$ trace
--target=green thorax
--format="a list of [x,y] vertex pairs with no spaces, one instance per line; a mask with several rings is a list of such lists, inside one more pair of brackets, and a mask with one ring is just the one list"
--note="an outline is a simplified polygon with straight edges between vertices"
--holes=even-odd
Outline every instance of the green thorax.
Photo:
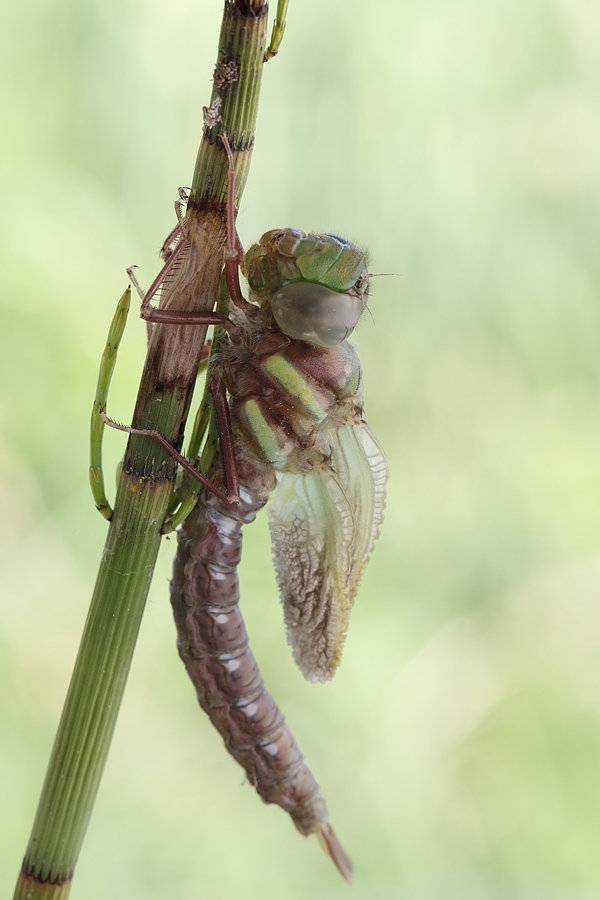
[[248,355],[235,382],[229,381],[230,409],[238,450],[279,471],[302,471],[324,462],[329,456],[330,429],[362,414],[361,370],[357,354],[351,344],[345,342],[334,348],[313,347],[304,342],[290,340],[288,344],[277,352],[262,354],[260,338],[253,353]]

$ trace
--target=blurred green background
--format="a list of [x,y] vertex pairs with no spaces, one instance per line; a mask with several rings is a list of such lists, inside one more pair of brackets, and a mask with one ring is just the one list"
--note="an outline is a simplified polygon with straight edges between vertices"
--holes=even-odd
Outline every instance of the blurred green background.
[[[387,451],[391,472],[385,525],[358,598],[342,667],[332,685],[303,683],[286,647],[264,520],[247,529],[242,577],[243,608],[260,665],[323,788],[335,826],[357,866],[353,900],[589,900],[600,897],[600,316],[600,4],[586,0],[345,0],[292,0],[282,54],[266,67],[255,156],[238,223],[246,246],[270,227],[339,231],[372,251],[372,271],[399,274],[378,279],[356,340],[364,364],[368,421]],[[27,0],[2,5],[0,16],[2,321],[0,615],[0,895],[10,897],[23,854],[91,592],[106,527],[94,510],[87,483],[87,430],[98,365],[109,321],[132,262],[147,285],[159,267],[158,248],[172,226],[178,185],[189,185],[215,56],[221,9],[220,0]],[[167,587],[174,540],[165,541],[110,758],[74,883],[73,899],[338,898],[351,896],[314,841],[303,841],[280,809],[262,806],[199,709],[175,650]],[[129,419],[144,354],[144,327],[131,316],[108,409],[120,420]],[[110,433],[107,466],[112,471],[125,442]]]

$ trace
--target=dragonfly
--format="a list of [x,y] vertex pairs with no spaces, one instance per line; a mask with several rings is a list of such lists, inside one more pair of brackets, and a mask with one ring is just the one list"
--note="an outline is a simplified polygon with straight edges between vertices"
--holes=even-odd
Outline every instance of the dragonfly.
[[[331,825],[325,801],[278,706],[266,688],[250,646],[239,605],[240,593],[237,568],[241,558],[242,530],[266,504],[273,554],[289,643],[302,674],[311,681],[329,681],[339,665],[355,596],[382,522],[388,473],[384,452],[364,419],[361,365],[349,337],[367,306],[370,278],[366,254],[349,241],[332,233],[305,233],[292,227],[268,231],[244,254],[235,226],[235,170],[226,137],[222,140],[229,157],[228,239],[221,290],[216,312],[193,314],[154,309],[142,291],[142,316],[148,323],[215,324],[204,395],[190,444],[197,450],[205,442],[199,458],[193,465],[158,434],[117,424],[100,411],[102,422],[131,433],[148,434],[160,442],[196,481],[196,487],[182,504],[188,513],[179,532],[170,595],[178,634],[178,650],[196,690],[198,701],[263,800],[285,809],[302,835],[316,834],[343,877],[351,882],[352,865]],[[183,216],[163,252],[166,271],[173,268],[173,257],[185,242]],[[248,283],[248,299],[244,297],[239,280],[240,268]]]

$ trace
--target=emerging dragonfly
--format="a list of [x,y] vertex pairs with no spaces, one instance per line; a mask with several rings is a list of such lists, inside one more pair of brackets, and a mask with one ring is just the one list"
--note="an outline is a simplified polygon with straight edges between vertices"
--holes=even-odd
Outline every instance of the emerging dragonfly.
[[[145,296],[141,314],[147,321],[217,325],[209,362],[205,399],[193,443],[198,445],[207,432],[200,473],[167,444],[167,448],[203,485],[198,502],[180,529],[171,592],[180,655],[196,689],[199,702],[264,801],[282,806],[302,834],[316,833],[343,876],[350,882],[352,867],[333,830],[319,788],[277,706],[265,686],[251,651],[239,606],[237,568],[241,554],[241,529],[267,502],[273,552],[289,642],[304,677],[317,682],[330,679],[338,665],[359,580],[373,548],[383,515],[387,469],[382,449],[367,427],[363,415],[361,367],[354,347],[346,341],[366,306],[370,278],[364,253],[348,241],[333,234],[307,234],[292,228],[269,231],[242,256],[234,218],[235,175],[228,144],[224,141],[230,160],[228,203],[228,245],[222,294],[216,314],[180,314],[153,309]],[[238,275],[239,262],[250,287],[250,302],[243,297]],[[133,433],[146,433],[118,425],[101,413],[104,422]],[[183,219],[180,233],[174,241],[185,241]],[[214,404],[205,403],[210,392]]]

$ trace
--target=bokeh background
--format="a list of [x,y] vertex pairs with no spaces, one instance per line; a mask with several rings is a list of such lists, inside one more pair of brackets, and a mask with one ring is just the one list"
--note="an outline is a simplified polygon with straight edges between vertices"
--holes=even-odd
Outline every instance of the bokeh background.
[[[357,602],[342,667],[332,685],[303,683],[286,647],[264,519],[248,529],[242,570],[243,606],[256,656],[328,798],[333,822],[356,864],[355,900],[589,900],[600,897],[600,231],[600,5],[589,0],[345,0],[292,0],[282,54],[266,67],[255,154],[238,224],[246,246],[270,227],[335,230],[370,248],[377,281],[356,341],[364,364],[368,421],[387,451],[391,472],[386,520]],[[158,247],[172,226],[177,187],[189,184],[210,86],[221,13],[220,0],[24,0],[1,5],[1,339],[0,895],[9,897],[20,865],[83,624],[105,533],[87,486],[87,428],[97,369],[112,311],[126,283],[125,266],[138,262],[145,285],[158,270]],[[340,898],[350,894],[314,841],[303,841],[280,809],[262,806],[200,711],[175,650],[167,587],[174,542],[164,544],[111,754],[74,883],[73,899]],[[109,405],[116,418],[129,419],[144,354],[144,327],[131,316]],[[107,467],[114,470],[124,441],[110,434]]]

